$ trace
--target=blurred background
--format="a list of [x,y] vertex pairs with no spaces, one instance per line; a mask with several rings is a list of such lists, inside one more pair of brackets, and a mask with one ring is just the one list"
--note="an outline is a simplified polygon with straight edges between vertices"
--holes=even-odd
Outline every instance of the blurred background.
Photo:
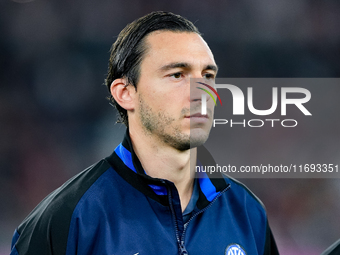
[[[220,69],[219,77],[340,77],[340,0],[244,0],[232,1],[212,0],[208,1],[186,0],[161,1],[157,0],[99,0],[95,1],[83,0],[1,0],[0,5],[0,255],[9,254],[11,238],[14,230],[31,210],[49,193],[75,174],[111,153],[121,140],[125,131],[123,125],[115,124],[117,112],[108,104],[106,88],[103,84],[106,73],[110,46],[126,24],[152,11],[160,10],[169,11],[182,15],[195,23],[212,49]],[[311,255],[318,254],[340,238],[340,179],[247,179],[243,180],[266,205],[270,223],[282,255],[306,254]],[[336,124],[331,134],[326,134],[328,140],[339,141],[339,130]],[[268,148],[279,137],[279,133],[274,133],[265,142]],[[324,146],[325,151],[339,148],[329,147],[319,138],[320,143],[307,146]],[[242,151],[242,159],[252,154],[252,150]],[[335,94],[331,91],[325,97],[325,101]],[[337,109],[333,109],[335,119],[338,124]]]

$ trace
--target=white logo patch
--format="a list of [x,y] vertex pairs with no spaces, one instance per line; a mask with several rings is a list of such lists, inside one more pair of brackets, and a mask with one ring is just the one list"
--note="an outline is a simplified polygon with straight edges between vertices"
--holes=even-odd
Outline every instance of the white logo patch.
[[225,255],[246,255],[246,253],[242,247],[240,245],[236,244],[231,244],[226,248]]

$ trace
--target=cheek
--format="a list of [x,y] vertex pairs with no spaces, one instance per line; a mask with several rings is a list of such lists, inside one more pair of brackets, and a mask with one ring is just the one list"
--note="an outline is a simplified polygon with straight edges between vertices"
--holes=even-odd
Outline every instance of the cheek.
[[158,85],[149,83],[147,87],[145,87],[143,94],[143,98],[145,99],[149,106],[156,110],[164,112],[176,111],[178,108],[180,112],[185,107],[189,108],[190,100],[190,90],[185,88],[184,83],[170,84],[163,84],[160,86],[161,81]]
[[181,98],[174,92],[170,92],[166,93],[160,93],[149,99],[154,101],[151,103],[156,106],[157,105],[159,109],[163,109],[165,110],[169,109],[173,109],[179,106],[182,102]]

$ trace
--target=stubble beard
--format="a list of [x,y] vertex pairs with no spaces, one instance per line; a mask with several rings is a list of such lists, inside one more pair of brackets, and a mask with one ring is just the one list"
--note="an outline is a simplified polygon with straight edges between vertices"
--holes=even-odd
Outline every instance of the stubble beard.
[[[176,119],[170,116],[165,112],[154,112],[152,108],[144,101],[142,96],[140,94],[139,99],[139,113],[142,124],[144,130],[147,135],[154,135],[158,137],[163,143],[168,145],[180,151],[184,151],[202,145],[207,139],[208,135],[196,137],[194,138],[189,135],[182,132],[180,124],[175,124]],[[190,113],[190,109],[184,108],[181,112],[180,116],[184,116]]]

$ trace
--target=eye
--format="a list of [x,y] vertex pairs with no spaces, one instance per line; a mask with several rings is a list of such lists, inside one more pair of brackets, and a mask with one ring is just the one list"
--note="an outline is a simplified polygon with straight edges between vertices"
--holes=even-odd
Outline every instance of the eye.
[[215,78],[215,74],[209,73],[207,73],[203,75],[204,77],[205,78],[209,80],[214,79]]
[[183,74],[180,72],[176,72],[178,73],[171,74],[170,77],[172,77],[176,79],[178,79],[182,78]]

